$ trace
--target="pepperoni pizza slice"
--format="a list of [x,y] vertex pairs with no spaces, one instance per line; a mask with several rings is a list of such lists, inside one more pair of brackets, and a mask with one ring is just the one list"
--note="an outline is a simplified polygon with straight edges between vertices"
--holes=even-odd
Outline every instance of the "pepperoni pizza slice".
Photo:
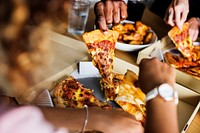
[[57,83],[53,91],[53,96],[52,94],[53,101],[56,107],[67,108],[67,107],[78,108],[83,108],[84,105],[88,105],[90,107],[95,106],[107,109],[111,108],[111,106],[104,102],[99,101],[93,94],[93,92],[92,90],[85,87],[84,86],[84,85],[77,81],[74,77],[70,76],[59,82]]
[[187,22],[183,24],[182,29],[181,31],[177,26],[174,26],[168,33],[168,35],[174,43],[176,47],[182,54],[185,58],[192,58],[192,52],[193,46],[191,38],[189,35],[189,25]]
[[[115,96],[113,91],[115,91],[115,87],[113,83],[113,76],[114,78],[113,68],[114,56],[115,44],[118,38],[119,33],[116,31],[108,30],[108,33],[106,34],[103,33],[99,30],[95,30],[84,34],[83,37],[84,40],[88,48],[88,52],[89,52],[92,58],[92,61],[94,65],[99,71],[101,76],[102,76],[101,85],[105,93],[107,100],[113,100]],[[111,94],[110,92],[111,90],[112,92]],[[110,91],[109,92],[105,92],[108,91]]]

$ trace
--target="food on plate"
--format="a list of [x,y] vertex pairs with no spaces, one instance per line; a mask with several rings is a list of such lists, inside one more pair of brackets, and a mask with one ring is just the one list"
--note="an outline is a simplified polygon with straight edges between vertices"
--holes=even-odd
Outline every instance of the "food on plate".
[[180,70],[191,75],[192,76],[193,76],[200,80],[200,66],[196,67],[186,68],[182,68],[178,69]]
[[150,43],[153,37],[153,33],[154,32],[150,31],[150,27],[144,24],[140,21],[137,21],[135,24],[126,22],[122,24],[122,23],[118,25],[112,27],[113,30],[119,32],[119,34],[118,41],[124,43],[140,45],[142,44],[146,44]]
[[95,67],[99,70],[101,77],[102,75],[101,83],[100,81],[103,90],[108,101],[109,100],[113,100],[115,97],[114,93],[110,93],[110,90],[114,90],[111,92],[115,91],[115,86],[113,83],[113,79],[115,74],[113,72],[114,53],[115,48],[115,44],[119,35],[117,31],[110,30],[109,29],[107,34],[102,33],[100,30],[93,30],[95,31],[88,32],[83,34],[83,38],[88,48],[88,52],[89,52],[92,58],[92,61]]
[[146,34],[148,35],[145,36],[144,42],[145,44],[149,43],[152,39],[153,38],[153,34],[154,33],[150,32]]
[[164,58],[166,62],[167,63],[173,67],[174,67],[179,70],[191,75],[192,76],[198,79],[200,79],[200,60],[196,61],[191,61],[186,58],[184,58],[178,55],[173,55],[172,53],[168,52],[167,51],[164,55]]
[[[112,38],[118,36],[111,36],[112,40],[108,42],[108,37],[102,37],[102,35],[98,35],[98,37],[96,32],[100,32],[97,34],[103,34],[99,31],[95,30],[83,35],[83,37],[85,41],[88,48],[88,50],[92,57],[92,61],[93,61],[95,66],[98,68],[102,78],[100,81],[101,86],[107,99],[108,100],[112,100],[116,102],[123,110],[135,116],[136,120],[143,122],[145,121],[146,114],[145,101],[145,95],[140,89],[138,86],[138,78],[136,74],[130,70],[126,70],[128,71],[124,75],[115,73],[113,71],[114,51],[113,51],[115,47],[110,48],[111,46],[109,45],[114,45],[117,38]],[[96,40],[94,42],[94,35]],[[131,25],[127,27],[131,28]]]
[[164,55],[164,60],[165,58],[166,63],[170,64],[172,67],[179,68],[186,68],[199,66],[197,65],[199,64],[188,60],[184,58],[179,56],[180,55],[173,55],[172,53],[168,52],[167,51]]
[[91,89],[84,87],[84,85],[77,81],[74,77],[70,76],[68,76],[68,77],[63,80],[62,80],[55,85],[52,96],[53,100],[54,103],[56,107],[67,108],[67,107],[78,108],[82,108],[85,106],[83,105],[88,105],[89,107],[96,106],[101,108],[108,109],[112,107],[105,102],[103,102],[99,101],[93,94],[93,92]]
[[126,72],[123,80],[119,87],[119,89],[116,99],[115,97],[115,102],[119,104],[123,110],[135,116],[136,120],[141,121],[139,122],[144,122],[146,117],[145,99],[146,97],[145,95],[138,86],[138,77],[135,73],[130,70],[126,70],[128,71]]
[[169,52],[166,52],[164,55],[165,61],[172,66],[178,69],[199,79],[200,79],[200,68],[199,70],[200,64],[200,50],[198,44],[197,46],[193,45],[193,43],[189,34],[189,27],[188,23],[184,23],[181,31],[177,26],[176,26],[171,29],[168,33],[169,36],[174,43],[176,47],[181,53],[183,55],[175,55]]

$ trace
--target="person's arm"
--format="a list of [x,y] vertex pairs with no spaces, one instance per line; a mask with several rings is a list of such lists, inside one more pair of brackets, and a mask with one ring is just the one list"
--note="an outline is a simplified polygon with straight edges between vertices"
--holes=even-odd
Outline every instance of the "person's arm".
[[172,0],[172,1],[167,10],[164,18],[164,21],[168,24],[172,26],[175,26],[176,25],[181,29],[182,26],[185,21],[186,21],[188,13],[189,13],[189,1],[187,0]]
[[[116,133],[114,132],[121,133],[135,133],[135,132],[139,133],[143,133],[145,131],[144,130],[140,122],[137,122],[133,116],[121,110],[117,109],[108,110],[104,110],[97,108],[89,108],[89,115],[88,122],[86,126],[86,131],[96,130],[101,131],[107,133]],[[86,109],[76,109],[48,108],[43,108],[45,107],[41,108],[41,109],[46,119],[58,128],[63,127],[65,127],[70,130],[68,131],[72,131],[76,130],[81,131],[82,128],[84,123],[86,113]]]
[[95,4],[94,10],[96,17],[95,22],[96,20],[96,25],[100,30],[104,31],[104,32],[108,30],[107,25],[112,24],[119,24],[120,22],[121,21],[126,19],[128,14],[127,13],[127,7],[126,3],[122,0],[101,0]]
[[[147,112],[147,117],[145,125],[145,133],[177,133],[179,132],[178,128],[177,111],[177,105],[175,104],[175,100],[170,101],[166,101],[162,99],[159,95],[154,98],[146,102],[147,106],[146,104]],[[175,72],[174,68],[171,67],[155,58],[151,59],[143,59],[140,64],[139,79],[140,86],[141,88],[146,94],[152,90],[156,87],[160,86],[161,84],[165,83],[169,84],[172,88],[174,88],[175,82]]]
[[195,41],[197,39],[199,32],[200,23],[200,19],[196,17],[193,17],[188,20],[189,26],[189,33],[192,40],[193,41]]

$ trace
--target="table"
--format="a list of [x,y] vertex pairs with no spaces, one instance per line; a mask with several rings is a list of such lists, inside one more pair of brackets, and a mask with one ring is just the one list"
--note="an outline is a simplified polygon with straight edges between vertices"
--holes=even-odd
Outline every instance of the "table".
[[[171,28],[165,24],[161,18],[160,18],[156,15],[152,13],[146,8],[143,15],[142,20],[145,24],[149,25],[155,32],[156,34],[157,32],[158,39],[160,39],[165,36],[166,36],[168,31]],[[53,29],[54,31],[66,36],[71,37],[78,40],[83,41],[81,36],[73,35],[66,32],[67,26],[67,17],[65,18],[60,19],[62,20],[58,20],[58,24],[60,24],[55,26],[57,27]],[[115,56],[119,58],[132,64],[137,65],[136,62],[138,52],[125,52],[117,50],[115,52]],[[88,20],[86,27],[86,31],[90,31],[93,30],[94,21],[95,17],[94,15],[93,8],[91,8]],[[9,99],[8,99],[5,97],[3,97],[3,100],[1,98],[0,101],[4,101],[5,104],[10,103]],[[197,128],[193,129],[195,130]],[[196,131],[192,131],[194,132]],[[149,19],[150,18],[152,19]]]
[[[149,11],[148,7],[147,9],[146,7],[142,18],[142,22],[143,22],[148,25],[154,30],[158,37],[158,39],[160,39],[165,36],[166,36],[168,31],[170,28],[170,27],[166,25],[164,21],[158,16]],[[116,57],[128,62],[132,64],[137,65],[136,62],[137,57],[138,53],[137,51],[135,52],[127,52],[116,50],[115,51],[115,55]],[[83,41],[82,36],[80,35],[74,35],[67,33],[67,16],[66,18],[61,20],[59,26],[57,24],[55,29],[54,27],[54,31],[66,36],[71,37],[78,40]],[[89,15],[85,31],[87,32],[92,30],[94,29],[95,15],[93,9],[94,11],[94,6],[92,3],[91,8],[89,14]],[[159,27],[162,27],[162,30],[160,30],[161,28]],[[149,19],[150,18],[152,19]]]
[[[142,22],[148,25],[154,30],[158,37],[158,39],[160,39],[167,35],[167,33],[170,29],[171,27],[165,24],[165,22],[158,16],[149,11],[148,7],[147,9],[146,7],[142,18]],[[116,57],[121,59],[127,62],[132,64],[137,65],[136,63],[138,52],[127,52],[116,50],[115,51],[115,55]],[[95,21],[95,17],[94,13],[93,8],[91,8],[89,14],[89,16],[86,27],[86,32],[93,30],[94,23]],[[66,36],[71,37],[78,40],[83,41],[82,36],[74,35],[70,34],[66,32],[67,27],[67,24],[62,24],[63,28],[62,26],[61,30],[57,29],[55,29],[55,31],[61,34]],[[191,129],[192,131],[193,132],[198,132],[198,128],[194,127],[195,128]],[[199,125],[197,121],[194,121],[194,124]],[[64,22],[65,23],[68,21]],[[149,19],[150,18],[152,19]]]

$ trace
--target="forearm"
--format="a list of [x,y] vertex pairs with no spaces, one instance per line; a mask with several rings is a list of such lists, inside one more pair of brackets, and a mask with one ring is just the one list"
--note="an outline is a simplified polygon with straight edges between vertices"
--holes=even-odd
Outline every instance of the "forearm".
[[57,128],[59,128],[63,127],[68,129],[69,130],[77,130],[81,131],[82,127],[84,123],[85,117],[85,109],[70,109],[54,108],[50,108],[43,107],[39,108],[41,109],[46,119],[51,123]]
[[145,133],[177,133],[179,132],[178,128],[177,113],[177,107],[174,102],[175,101],[170,101],[166,102],[158,97],[155,98],[147,102],[147,117],[146,124]]

